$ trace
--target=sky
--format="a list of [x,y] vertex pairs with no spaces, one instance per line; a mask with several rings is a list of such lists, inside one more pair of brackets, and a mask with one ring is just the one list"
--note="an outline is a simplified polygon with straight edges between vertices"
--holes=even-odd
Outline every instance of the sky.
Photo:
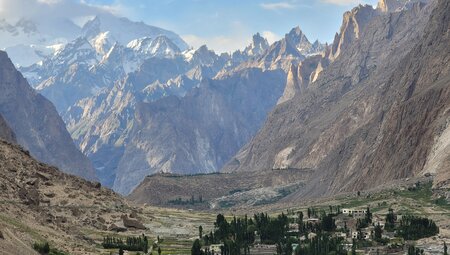
[[376,5],[377,0],[0,0],[0,20],[4,15],[13,14],[17,17],[17,12],[26,12],[36,15],[40,15],[44,18],[53,15],[66,15],[73,19],[82,20],[98,11],[107,11],[134,21],[140,21],[176,32],[190,45],[196,48],[204,44],[218,52],[228,52],[244,48],[250,41],[253,34],[259,32],[271,42],[279,39],[287,33],[294,27],[299,26],[311,41],[332,42],[335,34],[341,25],[343,13],[359,4],[369,4]]

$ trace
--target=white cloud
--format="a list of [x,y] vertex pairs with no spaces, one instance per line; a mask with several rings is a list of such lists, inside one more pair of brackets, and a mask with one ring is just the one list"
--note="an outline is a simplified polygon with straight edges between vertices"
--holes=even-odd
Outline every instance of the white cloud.
[[[224,36],[219,36],[203,37],[191,34],[181,35],[181,36],[188,44],[196,49],[203,45],[207,45],[209,49],[213,50],[217,53],[229,52],[229,53],[233,52],[237,50],[242,50],[251,43],[252,34],[247,32],[241,31],[241,33],[235,33],[230,35]],[[266,38],[270,45],[282,37],[277,34],[271,31],[263,31],[261,33],[262,37]]]
[[251,43],[253,33],[255,32],[248,28],[244,22],[238,20],[235,20],[227,22],[226,27],[229,28],[225,30],[229,33],[223,33],[219,35],[206,35],[186,34],[180,36],[191,46],[197,48],[201,46],[206,44],[209,49],[213,49],[216,53],[233,52],[240,49],[242,50]]
[[38,2],[48,4],[55,4],[61,1],[62,0],[37,0]]
[[264,9],[269,10],[274,10],[291,9],[295,9],[296,7],[296,5],[289,2],[278,2],[274,3],[263,3],[259,5]]
[[266,38],[269,43],[270,44],[274,43],[274,42],[279,40],[282,37],[276,34],[271,31],[264,31],[261,33],[264,38]]
[[242,35],[238,36],[233,35],[227,36],[221,36],[201,37],[196,35],[189,34],[185,35],[180,35],[188,44],[196,49],[197,48],[203,45],[207,45],[209,49],[213,50],[217,53],[229,52],[233,52],[239,49],[242,49],[249,45],[251,37]]
[[117,14],[123,14],[126,10],[123,6],[118,4],[104,5],[91,5],[83,0],[78,1],[66,0],[0,0],[0,17],[8,20],[15,21],[22,18],[41,20],[53,19],[53,20],[61,18],[75,19],[80,17],[93,16],[103,12],[107,12]]
[[345,6],[347,6],[359,4],[361,3],[361,4],[365,3],[365,1],[357,0],[322,0],[320,1],[326,3],[331,4]]

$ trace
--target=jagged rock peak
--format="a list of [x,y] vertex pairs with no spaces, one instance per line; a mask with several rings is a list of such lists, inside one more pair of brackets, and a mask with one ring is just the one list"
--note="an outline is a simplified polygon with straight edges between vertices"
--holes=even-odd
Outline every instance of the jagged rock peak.
[[292,29],[291,30],[287,35],[290,39],[297,40],[299,42],[308,42],[309,44],[309,41],[306,36],[300,28],[301,27],[297,26]]
[[304,55],[308,54],[310,52],[312,45],[300,28],[298,25],[297,27],[293,28],[287,35],[286,33],[285,39],[294,45],[297,49],[300,52]]
[[89,41],[84,37],[79,37],[74,40],[74,41],[67,44],[55,53],[55,55],[61,54],[63,52],[71,52],[75,50],[84,50],[82,49],[92,50],[93,48]]
[[191,63],[193,63],[196,65],[210,65],[214,63],[217,59],[218,57],[213,50],[207,49],[209,48],[205,45],[203,45],[197,49],[193,54],[191,60],[190,58]]
[[248,46],[245,48],[244,53],[248,55],[249,56],[253,56],[260,55],[269,48],[269,44],[267,40],[268,39],[266,39],[259,34],[261,33],[256,33],[252,38],[252,43]]
[[339,56],[343,50],[351,44],[355,40],[359,39],[360,35],[364,30],[366,26],[373,17],[377,15],[377,11],[373,7],[369,5],[359,5],[351,10],[344,13],[343,17],[343,21],[340,29],[340,33],[335,35],[334,41],[332,47],[330,54],[330,59],[333,60]]

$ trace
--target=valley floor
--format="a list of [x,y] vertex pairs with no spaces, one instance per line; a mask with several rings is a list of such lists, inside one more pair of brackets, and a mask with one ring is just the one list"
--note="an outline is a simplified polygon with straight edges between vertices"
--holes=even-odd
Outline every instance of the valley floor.
[[[151,243],[156,242],[163,254],[189,254],[194,240],[198,237],[198,228],[202,225],[204,233],[208,233],[214,229],[213,224],[218,213],[224,213],[230,220],[233,215],[242,216],[246,214],[251,215],[258,212],[267,212],[271,215],[277,215],[282,212],[289,212],[305,211],[310,207],[326,210],[331,206],[340,206],[340,208],[363,208],[370,207],[373,214],[384,217],[390,207],[402,215],[415,215],[429,218],[435,221],[441,232],[436,236],[416,241],[415,246],[425,250],[425,254],[439,254],[444,242],[450,243],[450,205],[448,201],[449,190],[433,191],[429,182],[424,181],[420,183],[394,189],[379,190],[357,194],[350,194],[292,205],[288,208],[277,205],[267,205],[258,207],[198,212],[198,211],[154,207],[143,205],[138,206],[126,205],[115,207],[96,205],[90,208],[78,208],[88,215],[96,215],[97,219],[106,223],[97,225],[92,222],[85,224],[87,220],[83,215],[73,217],[73,207],[53,205],[50,211],[60,215],[65,215],[69,219],[50,218],[48,208],[34,208],[33,210],[42,214],[29,214],[23,213],[30,210],[29,206],[10,201],[0,201],[0,230],[2,234],[0,241],[0,249],[6,254],[37,254],[32,250],[33,243],[47,241],[54,247],[66,254],[109,254],[118,250],[104,250],[101,244],[104,237],[108,236],[121,237],[140,236],[144,234],[148,237]],[[108,230],[108,222],[121,226],[121,219],[124,215],[129,215],[143,224],[147,228],[143,230],[129,228],[124,232],[116,232]],[[271,247],[253,247],[253,254],[270,254]],[[44,217],[44,221],[36,221],[35,217]],[[48,205],[40,205],[37,207],[48,207]]]

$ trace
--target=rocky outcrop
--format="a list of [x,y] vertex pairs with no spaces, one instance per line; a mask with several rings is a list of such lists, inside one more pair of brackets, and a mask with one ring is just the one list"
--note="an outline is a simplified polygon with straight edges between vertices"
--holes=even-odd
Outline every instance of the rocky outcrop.
[[132,219],[127,216],[129,215],[123,215],[122,217],[123,225],[127,228],[131,228],[145,230],[146,228],[143,224],[136,219]]
[[332,60],[336,59],[341,53],[343,51],[349,47],[355,40],[359,39],[369,22],[376,14],[377,16],[377,11],[373,9],[373,7],[369,5],[360,5],[349,11],[344,13],[343,22],[339,33],[335,35],[334,41],[332,45],[329,57]]
[[406,1],[400,0],[380,0],[377,5],[377,9],[383,12],[392,12],[401,8]]
[[258,32],[257,34],[253,35],[252,39],[252,43],[244,49],[243,54],[247,56],[251,56],[255,57],[259,56],[265,52],[269,47],[269,43],[268,43],[267,39],[263,38]]
[[[449,51],[448,31],[449,27],[448,16],[449,10],[448,1],[439,1],[426,6],[418,3],[400,12],[375,15],[357,30],[352,17],[344,18],[344,28],[353,23],[347,47],[341,48],[343,40],[336,40],[332,48],[341,50],[337,57],[320,75],[316,81],[310,84],[307,91],[276,107],[258,134],[229,163],[223,171],[258,171],[276,168],[313,168],[316,172],[305,189],[290,196],[291,201],[310,196],[320,196],[375,187],[387,181],[424,174],[426,161],[436,169],[447,164],[439,165],[436,160],[449,158],[445,151],[447,147],[448,107],[448,94],[449,54],[442,54]],[[437,180],[445,180],[448,170],[437,170]]]
[[287,75],[287,81],[286,83],[284,92],[282,96],[278,101],[278,104],[285,102],[291,99],[297,94],[301,93],[301,91],[305,89],[302,82],[298,72],[299,66],[291,65],[291,66]]
[[320,65],[323,58],[321,55],[314,55],[316,56],[309,57],[303,61],[297,66],[293,64],[289,70],[287,77],[287,81],[283,95],[278,101],[278,105],[293,98],[296,94],[304,93],[307,88],[312,80],[316,78],[314,77],[319,74],[321,70],[318,70]]
[[430,1],[428,0],[380,0],[377,5],[377,10],[378,10],[385,13],[394,12],[398,12],[411,7],[411,5],[418,3],[426,3]]
[[45,98],[33,90],[22,76],[15,68],[5,52],[0,52],[0,113],[6,121],[11,129],[15,133],[17,142],[29,151],[35,157],[42,161],[59,167],[67,172],[90,179],[95,179],[95,175],[91,164],[87,158],[76,148],[62,120],[56,111],[55,107]]
[[301,29],[298,26],[294,28],[285,36],[286,40],[289,40],[297,49],[301,54],[306,56],[310,55],[314,55],[322,52],[323,51],[325,46],[323,45],[317,40],[313,43],[311,43]]
[[10,128],[2,116],[0,114],[0,139],[2,139],[6,141],[14,143],[16,142],[16,138],[14,133]]

